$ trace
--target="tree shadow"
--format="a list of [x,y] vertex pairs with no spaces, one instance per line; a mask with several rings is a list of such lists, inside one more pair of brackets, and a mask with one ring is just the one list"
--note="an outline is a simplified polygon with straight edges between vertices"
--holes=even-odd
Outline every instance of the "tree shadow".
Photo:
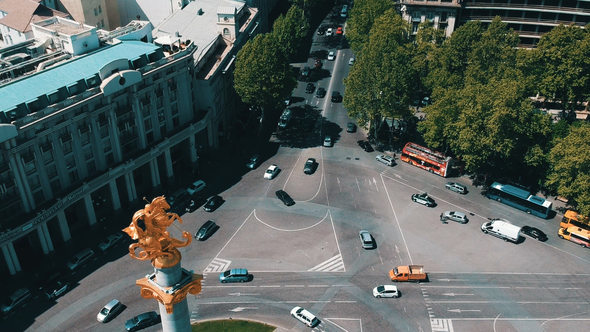
[[293,116],[288,127],[283,129],[276,134],[282,147],[301,148],[306,148],[322,146],[325,135],[331,136],[333,143],[337,142],[343,129],[337,124],[332,122],[321,116],[321,109],[308,105],[296,106],[291,108]]

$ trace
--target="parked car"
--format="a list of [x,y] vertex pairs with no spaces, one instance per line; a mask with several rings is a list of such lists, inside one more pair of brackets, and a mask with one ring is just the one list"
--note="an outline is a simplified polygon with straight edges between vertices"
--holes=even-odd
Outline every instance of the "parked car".
[[356,124],[355,124],[351,122],[347,123],[347,132],[352,133],[356,132]]
[[222,197],[218,195],[216,195],[209,198],[203,207],[203,210],[207,212],[212,212],[216,210],[224,201]]
[[398,298],[400,295],[396,286],[394,285],[382,285],[375,287],[373,290],[373,296],[377,298],[387,297],[390,298]]
[[180,205],[189,198],[189,194],[187,189],[179,189],[174,192],[168,197],[167,201],[171,207]]
[[304,166],[304,174],[313,174],[316,168],[317,164],[315,159],[313,158],[308,158]]
[[537,228],[529,226],[524,226],[522,227],[521,228],[521,233],[537,240],[543,242],[547,241],[548,237],[547,236],[544,232]]
[[326,33],[326,29],[323,27],[319,27],[317,31],[317,34],[320,35],[324,35]]
[[341,102],[342,100],[342,95],[337,91],[333,91],[331,97],[331,101],[334,102]]
[[332,28],[328,28],[325,33],[326,36],[333,36],[334,34],[333,30]]
[[196,233],[195,232],[194,238],[199,241],[202,241],[208,238],[217,226],[215,222],[212,220],[208,220],[202,225]]
[[98,246],[100,250],[104,252],[105,251],[111,248],[117,244],[117,243],[123,239],[123,234],[119,233],[115,233],[110,235],[101,242]]
[[310,68],[307,66],[306,66],[302,69],[301,74],[304,77],[308,77],[310,73]]
[[253,155],[249,160],[246,166],[247,168],[251,169],[255,169],[258,165],[260,161],[260,157],[257,153],[256,155]]
[[320,323],[319,319],[317,317],[307,310],[299,306],[295,306],[290,312],[293,317],[303,323],[310,328],[319,325]]
[[329,51],[327,58],[330,62],[331,61],[335,60],[335,52],[333,51]]
[[392,166],[396,164],[396,163],[392,156],[382,155],[377,155],[376,158],[376,160],[388,166]]
[[134,317],[130,319],[125,322],[125,327],[127,331],[137,331],[156,324],[160,323],[161,317],[154,311],[150,311],[152,312],[147,312]]
[[275,193],[278,199],[282,201],[286,206],[291,206],[295,204],[294,200],[288,194],[288,193],[282,190],[277,190]]
[[74,256],[67,264],[67,268],[71,271],[76,269],[80,267],[94,256],[94,252],[90,249],[86,248]]
[[315,58],[315,60],[314,67],[318,69],[322,67],[323,65],[322,60],[319,58]]
[[70,282],[66,281],[59,281],[59,280],[46,287],[43,293],[47,299],[54,299],[60,296],[66,292],[70,289]]
[[355,58],[350,58],[348,63],[349,65],[353,65],[355,61]]
[[221,283],[234,282],[239,282],[241,283],[250,280],[250,276],[247,270],[247,269],[236,268],[221,273],[219,276],[219,280]]
[[374,151],[371,145],[368,141],[360,140],[356,143],[366,152],[372,152]]
[[445,188],[458,193],[461,194],[466,194],[467,192],[467,187],[461,184],[454,182],[449,182],[445,184]]
[[7,315],[11,313],[19,307],[23,305],[32,298],[31,293],[27,288],[22,288],[16,290],[8,299],[4,301],[2,305],[0,306],[0,310],[2,314]]
[[265,171],[264,178],[264,179],[271,180],[277,175],[279,171],[279,167],[275,164],[273,164],[269,166],[269,168]]
[[343,28],[340,26],[339,26],[336,31],[336,35],[342,35],[343,33]]
[[113,299],[102,308],[97,315],[97,319],[99,322],[106,323],[114,318],[118,313],[122,311],[124,307],[123,307],[122,303],[117,300],[118,299]]
[[332,147],[332,140],[331,136],[327,135],[328,136],[325,136],[323,144],[324,147]]
[[202,191],[206,186],[205,182],[203,180],[199,180],[195,182],[187,189],[187,192],[191,195],[193,195]]
[[326,90],[322,87],[319,87],[316,91],[316,97],[320,98],[324,98],[326,94]]
[[434,199],[433,199],[425,192],[426,193],[418,194],[413,194],[411,197],[412,201],[416,202],[416,203],[424,205],[428,207],[432,207],[436,206]]
[[462,224],[466,224],[468,222],[468,218],[467,217],[464,213],[456,211],[446,211],[442,213],[441,212],[440,219],[441,221],[446,222],[447,220],[451,220]]
[[373,249],[374,247],[374,241],[371,235],[368,231],[364,230],[360,230],[362,231],[359,231],[359,236],[361,243],[362,247],[365,249]]
[[314,92],[315,90],[315,85],[312,83],[308,83],[306,87],[305,92],[310,94]]

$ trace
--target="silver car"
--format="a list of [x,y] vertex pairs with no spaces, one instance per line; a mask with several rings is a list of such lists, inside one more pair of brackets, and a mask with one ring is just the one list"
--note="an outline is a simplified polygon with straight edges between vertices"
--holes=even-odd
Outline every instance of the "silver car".
[[394,159],[393,158],[393,157],[385,155],[377,155],[376,158],[376,160],[388,166],[392,166],[396,164]]
[[466,186],[463,185],[455,182],[449,182],[445,184],[445,188],[458,193],[461,194],[465,194],[467,193],[467,189]]
[[441,221],[445,222],[448,220],[450,220],[464,224],[468,222],[468,218],[467,217],[464,213],[456,211],[446,211],[440,215],[440,217]]

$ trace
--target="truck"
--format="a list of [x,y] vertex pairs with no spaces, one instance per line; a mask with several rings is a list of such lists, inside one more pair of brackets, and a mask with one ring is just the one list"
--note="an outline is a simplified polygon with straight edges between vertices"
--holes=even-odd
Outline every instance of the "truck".
[[509,221],[501,219],[493,219],[490,221],[482,224],[481,229],[483,233],[492,235],[502,239],[505,241],[511,241],[516,243],[520,239],[520,235],[521,227],[511,224]]
[[400,282],[405,281],[415,281],[413,282],[428,281],[428,276],[424,271],[424,267],[421,265],[406,265],[402,266],[397,266],[392,269],[389,273],[390,279],[395,282],[400,281]]

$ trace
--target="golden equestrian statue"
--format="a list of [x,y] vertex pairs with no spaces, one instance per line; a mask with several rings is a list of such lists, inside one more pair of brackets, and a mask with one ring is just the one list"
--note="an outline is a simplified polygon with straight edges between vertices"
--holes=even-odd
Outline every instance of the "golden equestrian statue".
[[[160,196],[153,199],[151,203],[146,204],[144,209],[135,212],[131,224],[123,230],[133,239],[139,241],[130,245],[129,249],[131,257],[141,261],[150,259],[152,261],[157,258],[166,260],[173,259],[177,248],[186,246],[190,244],[192,240],[190,233],[182,230],[182,237],[187,241],[172,238],[166,228],[170,226],[177,220],[181,223],[183,222],[176,213],[165,212],[171,208],[164,196]],[[138,220],[143,220],[145,225],[145,230],[138,226]],[[135,253],[135,249],[139,247],[142,249],[137,256]]]

